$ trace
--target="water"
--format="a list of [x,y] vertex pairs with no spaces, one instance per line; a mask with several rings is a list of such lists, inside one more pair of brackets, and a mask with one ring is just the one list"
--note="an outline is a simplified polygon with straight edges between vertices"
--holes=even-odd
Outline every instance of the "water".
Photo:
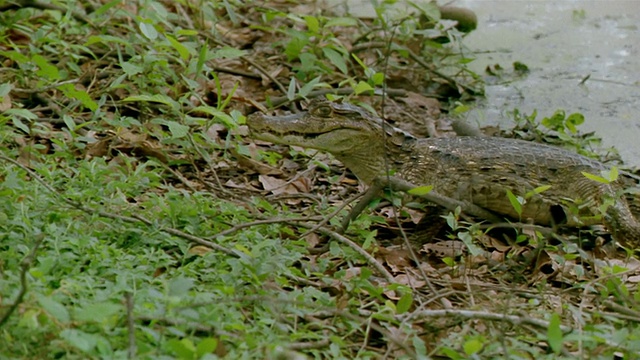
[[[450,4],[471,9],[478,15],[479,27],[465,38],[465,44],[473,51],[478,52],[476,61],[469,64],[472,70],[482,75],[487,65],[497,64],[511,70],[513,61],[519,61],[529,66],[530,72],[526,77],[509,83],[486,86],[486,100],[468,114],[469,120],[481,125],[498,125],[507,126],[511,124],[507,112],[515,108],[527,113],[537,109],[540,116],[550,116],[558,109],[563,109],[568,113],[579,112],[585,115],[586,121],[580,128],[583,132],[594,131],[603,138],[605,147],[615,145],[625,162],[631,166],[640,167],[640,0],[592,0],[559,0],[555,1],[537,0],[458,0]],[[372,11],[366,0],[345,1],[355,15],[370,16]],[[588,76],[588,80],[581,85],[581,81]]]
[[[477,60],[469,65],[475,71],[481,74],[487,65],[498,64],[508,69],[515,60],[525,63],[531,71],[526,78],[503,85],[487,85],[487,101],[468,115],[470,119],[481,124],[509,124],[506,111],[516,108],[528,113],[536,109],[541,116],[549,116],[557,109],[585,114],[586,119],[582,131],[594,131],[603,138],[605,147],[615,145],[625,162],[631,166],[640,167],[640,28],[640,1],[529,1],[462,0],[455,3],[475,11],[479,19],[479,27],[464,40],[472,50],[478,51]],[[581,85],[581,80],[588,76],[588,80]]]

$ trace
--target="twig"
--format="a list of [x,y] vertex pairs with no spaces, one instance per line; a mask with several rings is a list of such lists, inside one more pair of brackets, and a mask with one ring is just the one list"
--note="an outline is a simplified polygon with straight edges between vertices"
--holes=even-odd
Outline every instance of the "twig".
[[[369,264],[370,265],[377,269],[380,274],[390,283],[394,283],[395,281],[394,277],[385,269],[383,265],[367,252],[358,245],[346,237],[336,232],[326,228],[322,227],[317,230],[321,233],[325,235],[333,238],[339,242],[351,248],[366,259]],[[310,228],[314,227],[313,225],[304,223],[298,225],[306,228]]]
[[127,291],[124,295],[126,304],[127,314],[128,340],[128,359],[134,359],[137,351],[135,332],[135,326],[133,312],[134,308],[133,297],[131,293]]
[[[522,317],[514,315],[502,314],[495,313],[484,311],[480,311],[456,309],[441,309],[439,310],[422,310],[409,315],[417,319],[423,318],[442,317],[461,317],[471,319],[480,319],[494,321],[501,321],[508,322],[514,325],[528,324],[545,330],[549,328],[549,322],[544,320],[537,319],[529,317]],[[559,328],[565,333],[572,331],[572,328],[562,325]]]
[[[305,96],[304,98],[310,99],[319,97],[327,94],[344,95],[350,95],[354,93],[354,90],[351,88],[341,88],[339,89],[321,89],[312,91]],[[276,107],[303,99],[303,97],[297,96],[293,99],[289,99],[289,98],[285,96],[271,98],[269,101],[262,103],[265,107],[269,105],[272,107]],[[407,91],[403,89],[386,89],[384,93],[389,96],[396,97],[403,97],[407,95]],[[378,95],[378,91],[372,93],[370,92],[365,92],[361,95],[369,95],[373,94]]]
[[263,219],[251,222],[238,224],[226,230],[220,232],[208,238],[209,240],[213,240],[236,232],[244,228],[252,227],[257,225],[272,224],[276,223],[299,222],[314,220],[318,220],[318,218],[308,217],[303,218],[281,218]]
[[[323,226],[327,223],[334,217],[338,214],[347,206],[356,200],[360,197],[367,193],[358,193],[345,201],[332,213],[324,217],[324,219],[315,226],[298,237],[303,238],[311,233],[316,231],[319,228]],[[342,227],[338,233],[344,233],[345,227]]]
[[[463,88],[473,95],[477,95],[482,94],[482,91],[479,91],[465,84],[459,82],[447,75],[439,71],[434,69],[428,64],[419,56],[409,49],[409,48],[396,44],[391,48],[396,51],[400,50],[406,52],[412,60],[413,60],[421,66],[426,70],[435,75],[451,83],[451,84],[455,84]],[[386,48],[387,44],[383,42],[370,42],[357,45],[352,48],[352,52],[355,52],[367,49],[376,48]]]
[[10,90],[13,92],[32,94],[33,93],[38,93],[45,92],[51,89],[54,89],[62,85],[69,84],[74,84],[80,82],[80,78],[75,78],[77,79],[73,79],[62,81],[52,84],[38,88],[33,89],[13,88]]
[[25,295],[28,289],[27,274],[35,258],[37,251],[39,247],[42,243],[45,238],[44,234],[41,234],[36,237],[33,247],[28,255],[21,261],[20,266],[21,270],[20,275],[20,290],[16,299],[6,312],[0,319],[0,328],[6,323],[12,314],[22,302]]

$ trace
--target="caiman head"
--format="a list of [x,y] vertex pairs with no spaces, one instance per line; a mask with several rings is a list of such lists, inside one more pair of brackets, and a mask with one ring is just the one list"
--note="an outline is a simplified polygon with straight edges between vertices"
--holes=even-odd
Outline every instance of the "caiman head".
[[401,161],[404,154],[408,154],[416,138],[410,134],[392,126],[360,107],[323,100],[315,100],[310,103],[306,112],[284,116],[267,116],[258,113],[250,115],[247,120],[251,136],[257,139],[282,144],[293,145],[326,151],[332,154],[353,172],[361,181],[370,184],[376,176],[385,175],[387,170],[395,170],[395,163]]

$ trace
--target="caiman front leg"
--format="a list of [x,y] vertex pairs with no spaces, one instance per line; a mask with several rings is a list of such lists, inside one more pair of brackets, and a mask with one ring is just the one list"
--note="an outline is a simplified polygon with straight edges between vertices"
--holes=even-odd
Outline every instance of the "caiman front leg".
[[[392,176],[378,176],[373,182],[365,194],[360,200],[352,209],[346,218],[342,221],[342,232],[345,232],[350,222],[354,220],[371,202],[374,198],[378,196],[383,189],[388,187],[392,190],[407,192],[418,187],[418,186],[400,178]],[[468,202],[461,201],[444,196],[432,190],[426,194],[412,195],[434,203],[443,207],[448,210],[453,211],[459,206],[463,213],[485,219],[493,223],[503,222],[501,218],[493,213],[485,209]]]

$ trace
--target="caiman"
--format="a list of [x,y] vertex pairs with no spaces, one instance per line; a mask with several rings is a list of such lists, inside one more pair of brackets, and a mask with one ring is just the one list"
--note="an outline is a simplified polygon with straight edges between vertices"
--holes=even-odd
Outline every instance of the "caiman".
[[[622,195],[622,186],[616,181],[608,183],[595,181],[584,176],[583,172],[600,176],[601,172],[609,168],[597,161],[561,148],[522,140],[493,137],[462,136],[449,138],[419,138],[392,126],[360,107],[323,100],[310,102],[307,111],[292,115],[280,116],[268,116],[258,113],[250,115],[247,120],[251,136],[260,140],[321,150],[331,153],[357,176],[363,182],[369,185],[378,177],[389,174],[420,186],[433,185],[433,190],[450,198],[471,203],[507,218],[533,222],[540,225],[555,225],[559,220],[571,225],[584,224],[568,209],[580,207],[580,217],[587,216],[606,225],[615,241],[634,250],[640,242],[640,226]],[[519,214],[509,200],[507,190],[520,197],[529,194]],[[598,208],[608,200],[611,204],[600,218]],[[549,187],[537,195],[533,190]]]

